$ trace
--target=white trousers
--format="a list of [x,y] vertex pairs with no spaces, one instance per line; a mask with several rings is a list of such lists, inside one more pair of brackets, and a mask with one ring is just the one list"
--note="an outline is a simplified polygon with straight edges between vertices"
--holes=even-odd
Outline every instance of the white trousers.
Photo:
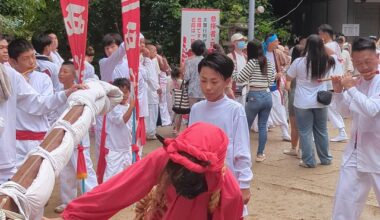
[[339,112],[336,109],[336,107],[334,99],[332,99],[332,101],[330,105],[328,105],[328,118],[329,120],[335,128],[340,129],[346,128],[345,127],[344,121],[343,119]]
[[115,175],[121,172],[126,168],[132,164],[132,151],[127,151],[121,152],[109,150],[108,154],[106,156],[106,168],[104,176],[104,181],[106,181]]
[[33,149],[38,146],[39,146],[42,141],[36,140],[16,140],[16,167],[18,168],[22,167],[21,166],[24,162],[28,153]]
[[160,97],[159,108],[162,124],[162,126],[169,126],[171,123],[171,119],[170,114],[168,108],[168,103],[166,91],[166,87],[164,90],[163,88],[162,95]]
[[12,167],[10,168],[0,169],[0,185],[5,182],[7,181],[14,176],[14,175],[17,171],[16,167]]
[[[78,185],[82,194],[83,194],[81,180],[76,179],[77,169],[77,159],[78,153],[77,149],[75,149],[68,164],[64,168],[60,174],[60,189],[61,199],[63,204],[68,204],[69,202],[77,197],[77,191]],[[96,173],[93,167],[92,161],[90,157],[90,147],[84,147],[84,155],[86,164],[87,172],[87,177],[85,180],[85,191],[87,192],[91,190],[98,185]]]
[[375,192],[378,203],[380,206],[380,174],[374,173],[367,173],[358,171],[356,165],[349,161],[344,165],[342,166],[340,172],[340,176],[337,187],[332,218],[334,220],[355,220],[359,219],[362,211],[367,200],[368,195],[371,188],[373,187]]
[[158,104],[149,104],[149,116],[147,117],[145,117],[146,131],[147,136],[154,136],[156,133],[157,122],[158,114]]

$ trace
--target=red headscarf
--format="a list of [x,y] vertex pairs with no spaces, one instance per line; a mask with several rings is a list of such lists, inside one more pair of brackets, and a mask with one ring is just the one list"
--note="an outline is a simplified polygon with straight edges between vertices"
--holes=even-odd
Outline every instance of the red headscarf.
[[[228,139],[225,133],[219,128],[211,124],[200,122],[192,125],[181,133],[176,139],[165,139],[165,147],[170,159],[174,162],[182,165],[191,171],[198,173],[205,173],[207,183],[209,192],[213,192],[220,187],[222,179],[222,169],[223,169],[225,160],[228,143]],[[181,151],[189,154],[199,160],[210,163],[208,166],[203,166],[190,160],[186,157],[180,154]]]

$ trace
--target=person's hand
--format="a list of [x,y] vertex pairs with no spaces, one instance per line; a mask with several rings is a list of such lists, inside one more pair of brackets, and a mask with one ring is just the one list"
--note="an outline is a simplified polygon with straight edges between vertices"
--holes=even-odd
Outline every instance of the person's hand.
[[347,90],[355,86],[356,86],[357,82],[357,79],[354,79],[351,74],[347,74],[342,77],[341,83],[344,88],[345,89]]
[[77,91],[81,89],[88,89],[89,87],[87,85],[83,84],[74,84],[72,87],[66,90],[65,91],[66,96],[69,97],[72,93]]
[[275,78],[276,80],[280,79],[283,75],[283,73],[282,72],[278,72],[277,74],[276,72]]
[[160,95],[162,94],[162,89],[160,87],[157,91],[157,94]]
[[342,78],[342,76],[331,76],[332,84],[333,88],[335,93],[341,93],[343,90],[343,86],[341,82]]
[[136,102],[135,97],[130,97],[129,102],[130,107],[128,108],[134,108],[136,106]]
[[249,202],[251,195],[250,188],[246,188],[248,189],[241,189],[242,196],[243,200],[243,203],[246,204]]

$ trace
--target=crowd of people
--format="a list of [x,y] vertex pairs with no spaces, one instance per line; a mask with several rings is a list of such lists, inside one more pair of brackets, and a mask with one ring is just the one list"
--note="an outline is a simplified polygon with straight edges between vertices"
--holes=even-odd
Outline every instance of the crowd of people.
[[[228,53],[218,44],[209,49],[201,39],[191,43],[191,54],[181,66],[169,65],[162,47],[147,40],[140,33],[140,65],[138,75],[138,97],[131,95],[133,89],[125,47],[121,35],[114,33],[105,34],[103,44],[105,57],[99,60],[100,73],[96,74],[92,63],[95,53],[91,45],[87,48],[83,80],[103,80],[117,86],[124,94],[122,102],[106,115],[97,116],[94,126],[96,161],[91,160],[89,131],[74,152],[70,161],[60,175],[61,204],[54,210],[65,219],[107,219],[121,209],[153,193],[151,207],[142,209],[146,216],[175,219],[183,215],[204,216],[204,219],[238,219],[248,214],[247,204],[251,198],[250,185],[253,179],[251,153],[250,130],[258,132],[256,162],[266,161],[265,149],[268,137],[268,130],[278,126],[281,130],[282,140],[291,143],[282,153],[300,158],[299,166],[306,168],[315,168],[318,164],[314,156],[316,150],[321,165],[330,165],[333,159],[329,149],[329,142],[349,141],[345,152],[334,206],[333,219],[358,219],[369,190],[374,185],[376,194],[380,196],[380,167],[377,156],[379,152],[376,144],[380,139],[376,131],[380,108],[379,60],[380,42],[376,37],[355,39],[350,45],[342,34],[336,34],[328,23],[318,27],[318,34],[313,34],[301,40],[294,47],[282,46],[276,34],[268,34],[263,40],[255,39],[248,42],[242,33],[232,34]],[[0,33],[0,79],[2,91],[0,97],[0,184],[11,178],[23,163],[32,149],[40,144],[50,127],[65,110],[67,97],[81,87],[72,59],[66,61],[59,55],[57,35],[50,31],[32,35],[31,41],[21,38],[14,39]],[[157,126],[172,126],[173,139],[160,140],[166,148],[149,153],[144,159],[142,152],[147,140],[157,140]],[[81,190],[88,193],[76,200],[78,183],[76,176],[78,147],[83,147],[88,176]],[[173,112],[173,90],[182,88],[186,85],[190,108],[190,115],[184,115]],[[132,113],[137,103],[139,107],[138,130],[143,133],[138,141],[140,161],[135,163],[132,154]],[[116,198],[121,190],[129,192],[131,196],[126,196],[120,204],[112,204],[108,201]],[[344,121],[345,117],[352,117],[353,122],[350,139],[347,135]],[[338,136],[329,139],[327,124],[329,120],[338,131]],[[192,213],[185,210],[181,205],[193,206]],[[187,199],[174,200],[176,195]],[[167,202],[160,206],[159,198]],[[226,212],[231,206],[236,212]],[[154,165],[157,169],[144,169]],[[361,192],[355,194],[352,189]],[[168,187],[171,183],[175,189]]]

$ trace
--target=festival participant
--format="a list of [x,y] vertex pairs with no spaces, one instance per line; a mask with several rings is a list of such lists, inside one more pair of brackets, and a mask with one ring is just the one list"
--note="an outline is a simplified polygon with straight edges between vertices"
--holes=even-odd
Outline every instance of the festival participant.
[[[151,89],[148,91],[149,117],[145,117],[147,139],[152,140],[156,139],[156,133],[157,123],[159,111],[159,99],[162,94],[162,90],[159,83],[159,74],[160,70],[157,58],[157,51],[155,46],[149,43],[146,47],[150,61],[148,72],[149,76],[149,80],[152,86],[148,87]],[[158,85],[158,88],[155,87]]]
[[[234,71],[240,72],[246,65],[247,63],[247,56],[243,51],[246,47],[246,37],[244,36],[240,33],[235,33],[235,34],[231,36],[232,52],[226,55],[229,57],[234,61]],[[249,91],[247,91],[247,83],[249,82],[233,82],[235,89],[235,90],[233,95],[236,100],[244,106],[245,106],[246,100],[247,95]],[[228,95],[228,91],[226,94]]]
[[[286,88],[288,91],[288,104],[289,120],[291,127],[291,146],[289,149],[285,149],[282,153],[293,156],[297,156],[298,159],[301,159],[301,152],[300,148],[298,144],[299,140],[299,137],[296,122],[294,106],[294,99],[296,87],[296,80],[294,79],[291,81],[286,81]],[[304,47],[303,45],[299,44],[292,49],[291,63],[293,63],[295,59],[301,57]]]
[[176,139],[165,139],[163,148],[155,150],[139,162],[134,164],[121,173],[115,176],[108,181],[70,203],[59,219],[108,219],[122,209],[144,198],[142,202],[136,205],[137,212],[136,219],[161,219],[174,220],[179,219],[188,220],[192,219],[205,220],[240,219],[243,206],[242,196],[239,187],[230,170],[224,166],[228,142],[228,138],[221,129],[207,123],[197,123],[184,130]]
[[106,181],[115,175],[121,172],[126,168],[132,164],[132,119],[131,121],[132,112],[135,106],[134,100],[130,98],[130,90],[131,86],[129,80],[125,78],[118,78],[113,81],[113,85],[117,86],[124,94],[122,102],[119,105],[115,106],[113,110],[107,114],[106,121],[106,130],[107,136],[106,143],[106,147],[108,150],[106,157],[106,168],[104,176],[104,181]]
[[[53,87],[51,79],[47,74],[34,70],[36,67],[36,59],[32,44],[25,39],[20,38],[12,41],[9,45],[9,55],[10,59],[9,61],[12,67],[22,75],[36,92],[45,96],[53,95]],[[36,114],[31,114],[23,109],[18,108],[16,111],[16,149],[17,153],[16,164],[17,167],[21,166],[29,151],[41,143],[50,126],[47,115]]]
[[83,78],[84,80],[90,78],[99,79],[99,78],[95,73],[95,69],[93,65],[91,64],[93,61],[95,55],[95,51],[93,47],[91,46],[87,46],[85,53],[85,66]]
[[[61,213],[66,207],[69,202],[77,197],[77,188],[79,187],[82,194],[93,189],[97,185],[97,179],[96,174],[94,170],[92,161],[90,155],[90,140],[88,131],[84,138],[78,147],[75,147],[69,163],[64,167],[59,176],[60,180],[60,192],[61,200],[62,204],[56,207],[54,210],[57,213]],[[72,87],[76,83],[77,79],[75,68],[73,62],[70,61],[66,61],[62,63],[59,74],[59,82],[63,85],[63,89],[67,89]],[[83,153],[85,160],[87,176],[85,180],[84,188],[77,179],[77,169],[78,151],[81,146],[83,149]],[[68,107],[68,104],[67,104],[60,107],[57,111],[56,118],[53,120],[56,121]]]
[[190,58],[185,61],[184,80],[188,85],[188,90],[189,102],[191,108],[195,103],[204,100],[204,95],[200,87],[200,82],[198,69],[198,65],[203,58],[206,48],[205,43],[201,40],[195,40],[191,45],[191,50],[194,55],[196,55]]
[[302,152],[302,159],[298,165],[307,168],[312,168],[316,167],[316,163],[314,155],[314,143],[317,150],[317,153],[322,165],[331,165],[332,157],[329,150],[329,145],[327,123],[327,109],[326,105],[318,101],[317,97],[318,91],[327,91],[327,82],[320,82],[319,79],[339,73],[339,68],[335,68],[335,59],[327,54],[322,41],[317,35],[310,35],[307,40],[306,46],[302,57],[295,59],[287,71],[287,80],[291,81],[296,78],[296,86],[294,98],[294,102],[296,122],[300,139],[300,144]]
[[[84,88],[84,85],[75,85],[69,89],[49,96],[43,96],[36,92],[24,78],[24,77],[10,66],[6,65],[0,64],[0,141],[0,184],[6,181],[14,175],[16,171],[16,115],[15,113],[17,109],[23,110],[27,113],[34,115],[41,115],[46,114],[56,109],[60,106],[64,105],[68,96],[79,88]],[[32,55],[28,58],[32,60]]]
[[[171,80],[169,84],[170,86],[170,92],[174,93],[173,92],[174,89],[180,89],[183,82],[183,74],[180,68],[179,67],[175,67],[171,73]],[[182,114],[178,114],[173,112],[173,125],[172,134],[175,136],[180,133],[179,132],[181,127],[182,119]],[[174,103],[174,94],[172,94],[172,97]]]
[[343,65],[343,69],[344,73],[354,74],[354,70],[350,54],[347,47],[346,47],[344,38],[345,37],[341,36],[336,40],[339,45],[341,49],[341,53]]
[[37,33],[33,35],[32,40],[32,45],[36,52],[36,56],[38,71],[41,72],[46,73],[50,78],[53,84],[53,88],[55,92],[57,91],[61,91],[63,86],[59,81],[58,76],[60,66],[55,63],[51,61],[51,55],[52,41],[48,34],[44,33],[38,34]]
[[[243,196],[244,204],[247,204],[250,198],[250,183],[253,177],[251,165],[250,140],[246,114],[242,105],[226,96],[224,92],[226,87],[230,84],[232,73],[234,69],[233,61],[227,56],[219,53],[214,53],[206,56],[199,64],[198,68],[201,88],[206,100],[199,102],[192,107],[190,114],[189,125],[199,122],[207,122],[215,125],[222,129],[227,134],[229,141],[226,161],[227,165],[232,171],[240,186]],[[244,215],[248,214],[246,207]]]
[[288,131],[289,127],[287,120],[287,116],[285,106],[283,90],[285,83],[283,76],[284,71],[289,64],[289,59],[278,49],[279,41],[276,34],[268,34],[263,42],[264,54],[269,61],[274,64],[276,72],[275,82],[270,88],[272,97],[273,105],[270,115],[270,121],[274,124],[270,124],[270,126],[274,125],[280,125],[281,130],[282,134],[282,139],[285,141],[291,141],[291,139]]
[[343,115],[350,114],[352,115],[351,139],[346,146],[343,156],[339,180],[337,186],[332,217],[333,220],[359,219],[367,198],[369,191],[373,188],[376,194],[378,203],[380,204],[380,162],[379,158],[380,152],[379,144],[380,140],[380,135],[378,131],[380,118],[380,78],[378,64],[378,59],[376,55],[376,48],[374,42],[367,38],[356,38],[352,45],[352,58],[353,64],[360,74],[360,78],[356,79],[349,75],[331,77],[338,109]]
[[9,65],[8,64],[9,59],[8,48],[9,42],[7,40],[5,36],[0,33],[0,63],[5,64]]
[[64,61],[64,60],[60,55],[58,52],[58,45],[59,47],[58,39],[55,33],[54,32],[49,30],[49,31],[44,32],[50,37],[52,42],[51,47],[51,55],[50,53],[51,60],[55,63],[59,68]]
[[[318,33],[320,37],[323,41],[325,45],[325,47],[332,51],[332,56],[337,59],[336,60],[336,66],[340,68],[342,67],[341,61],[342,63],[342,57],[341,50],[337,42],[333,41],[333,30],[331,26],[327,24],[321,24],[318,29]],[[329,120],[333,125],[336,128],[338,128],[339,132],[338,136],[334,137],[329,141],[335,142],[339,142],[346,141],[348,138],[345,129],[345,125],[342,116],[337,112],[335,104],[335,99],[333,99],[331,103],[328,107],[328,116]],[[331,87],[331,83],[329,83],[328,86]],[[331,89],[333,88],[329,88],[327,89]]]
[[234,72],[232,77],[237,83],[242,82],[248,82],[250,90],[247,97],[247,103],[245,107],[245,111],[247,115],[248,127],[251,127],[254,120],[258,115],[258,126],[259,130],[258,147],[256,157],[256,161],[259,162],[265,161],[266,157],[264,153],[265,145],[267,141],[267,124],[272,105],[272,97],[269,88],[269,86],[273,84],[275,75],[275,68],[273,63],[267,59],[264,55],[262,44],[257,39],[249,42],[247,46],[248,62],[246,66],[239,72]]

